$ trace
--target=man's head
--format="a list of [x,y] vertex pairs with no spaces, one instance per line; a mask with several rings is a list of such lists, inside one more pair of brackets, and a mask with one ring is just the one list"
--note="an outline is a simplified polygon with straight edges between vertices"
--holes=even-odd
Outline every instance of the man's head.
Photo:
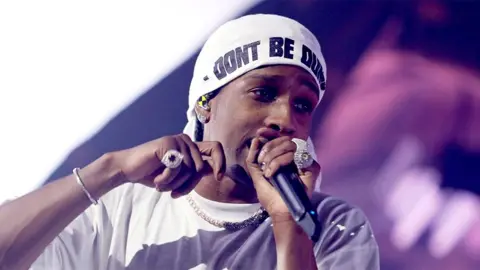
[[[285,135],[307,140],[309,134],[314,110],[324,93],[326,80],[326,67],[318,42],[311,32],[297,22],[281,16],[259,14],[246,16],[226,23],[213,33],[204,46],[197,60],[190,89],[188,118],[189,122],[184,132],[197,140],[219,141],[223,145],[227,160],[227,171],[239,165],[243,167],[251,139],[258,135],[269,138]],[[205,119],[205,124],[198,123],[197,117]]]

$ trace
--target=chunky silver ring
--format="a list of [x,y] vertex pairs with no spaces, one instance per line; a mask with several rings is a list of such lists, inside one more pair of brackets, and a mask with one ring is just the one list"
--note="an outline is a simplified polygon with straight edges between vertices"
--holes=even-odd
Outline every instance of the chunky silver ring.
[[313,158],[309,152],[307,142],[303,140],[295,138],[291,140],[296,144],[297,148],[294,154],[294,162],[298,169],[302,169],[310,167],[313,163]]
[[173,149],[167,151],[162,158],[161,162],[168,168],[173,169],[179,167],[182,162],[184,155],[178,151]]

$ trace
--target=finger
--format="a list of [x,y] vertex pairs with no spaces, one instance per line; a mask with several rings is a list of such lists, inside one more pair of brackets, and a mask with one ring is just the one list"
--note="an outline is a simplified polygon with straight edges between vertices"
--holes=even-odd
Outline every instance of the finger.
[[261,169],[260,170],[260,166],[256,161],[257,157],[260,151],[261,145],[262,144],[260,139],[255,137],[252,141],[250,148],[247,155],[246,162],[247,168],[250,175],[255,184],[256,179],[263,179],[263,173]]
[[155,187],[155,184],[153,182],[156,177],[161,174],[162,174],[166,167],[162,164],[161,167],[158,168],[150,174],[144,177],[139,181],[145,182],[149,182],[149,186]]
[[174,179],[168,183],[160,183],[156,185],[157,190],[162,191],[171,191],[176,189],[183,185],[186,181],[187,182],[192,175],[191,171],[181,171]]
[[319,175],[320,175],[321,168],[319,164],[315,161],[314,161],[311,166],[307,167],[309,168],[301,169],[299,171],[299,176],[305,185],[309,192],[311,192],[314,190],[315,184]]
[[191,192],[196,186],[202,178],[201,175],[204,175],[208,169],[208,166],[205,166],[205,171],[202,171],[198,174],[191,175],[191,176],[188,180],[184,182],[184,184],[174,190],[173,190],[171,194],[172,198],[177,198],[181,196],[185,195]]
[[259,138],[254,138],[251,143],[247,156],[246,161],[247,164],[252,166],[255,167],[259,168],[257,161],[258,156],[260,151],[261,146],[261,142]]
[[176,139],[173,139],[169,140],[167,145],[161,143],[163,138],[154,142],[159,143],[161,144],[156,146],[155,154],[159,162],[158,163],[159,167],[155,170],[162,170],[166,168],[167,168],[163,162],[162,161],[166,153],[170,150],[174,150],[182,152],[181,148]]
[[178,137],[176,139],[180,149],[181,154],[182,152],[183,157],[182,162],[184,166],[183,169],[192,170],[196,167],[195,166],[193,159],[191,155],[190,147],[188,145],[182,138]]
[[155,188],[155,184],[153,183],[153,179],[142,179],[137,182],[138,183],[151,188]]
[[214,164],[213,170],[215,176],[217,180],[220,180],[223,176],[225,172],[225,168],[226,164],[224,151],[222,145],[218,142],[200,142],[197,144],[200,151],[200,153],[209,157],[213,160]]
[[[202,172],[205,176],[205,174],[210,174],[214,175],[215,179],[217,180],[221,179],[222,176],[221,175],[219,176],[215,174],[215,167],[217,166],[213,158],[206,156],[204,156],[202,157],[206,168],[203,169]],[[207,169],[208,167],[208,173],[206,173]]]
[[191,155],[195,165],[195,168],[197,173],[201,172],[205,164],[202,158],[202,156],[198,147],[190,138],[188,135],[186,135],[182,137],[187,145],[188,145]]
[[265,154],[264,155],[258,157],[258,163],[261,164],[265,164],[265,167],[268,167],[268,164],[274,159],[288,152],[290,152],[294,153],[296,150],[296,144],[290,140],[284,140],[279,143],[279,144],[272,148],[266,151],[264,149],[267,145],[264,146],[261,151]]
[[284,142],[291,141],[290,137],[284,136],[283,137],[275,138],[274,140],[268,141],[267,142],[263,141],[263,145],[258,156],[258,162],[261,163],[260,160],[263,160],[266,154],[277,148],[278,146],[283,144]]
[[162,173],[156,176],[155,177],[153,181],[154,185],[156,186],[163,185],[167,185],[175,179],[180,172],[182,167],[182,164],[176,168],[170,168],[166,167],[162,172]]
[[265,177],[269,178],[273,176],[278,170],[281,167],[289,165],[292,163],[294,156],[294,152],[288,152],[279,156],[274,159],[266,166],[266,170],[264,172]]
[[256,190],[273,190],[273,187],[266,177],[265,178],[259,164],[258,164],[256,160],[262,144],[262,140],[259,138],[254,138],[252,141],[246,160],[246,165],[249,175],[252,180]]

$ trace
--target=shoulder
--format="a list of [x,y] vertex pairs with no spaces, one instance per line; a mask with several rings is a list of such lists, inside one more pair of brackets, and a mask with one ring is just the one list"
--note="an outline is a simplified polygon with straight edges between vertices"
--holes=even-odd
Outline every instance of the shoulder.
[[312,202],[318,213],[321,220],[326,221],[334,222],[339,222],[343,219],[348,216],[349,218],[348,223],[363,224],[368,222],[367,218],[363,211],[359,208],[337,197],[318,192],[314,192],[312,196]]
[[364,212],[359,208],[339,198],[321,193],[314,193],[312,197],[312,202],[316,208],[322,227],[322,231],[320,239],[315,246],[315,251],[317,258],[325,263],[340,260],[340,258],[350,261],[362,262],[366,265],[374,265],[378,264],[379,258],[378,246],[371,226]]

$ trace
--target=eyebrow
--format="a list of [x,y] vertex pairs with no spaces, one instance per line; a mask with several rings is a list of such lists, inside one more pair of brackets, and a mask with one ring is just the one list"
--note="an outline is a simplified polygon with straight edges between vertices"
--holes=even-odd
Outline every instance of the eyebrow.
[[[246,78],[259,79],[269,82],[277,82],[284,79],[286,77],[279,75],[274,75],[254,74],[248,74],[247,73]],[[317,97],[319,97],[319,90],[316,84],[310,80],[302,77],[298,79],[300,79],[301,84],[305,85],[313,92],[314,92]]]

